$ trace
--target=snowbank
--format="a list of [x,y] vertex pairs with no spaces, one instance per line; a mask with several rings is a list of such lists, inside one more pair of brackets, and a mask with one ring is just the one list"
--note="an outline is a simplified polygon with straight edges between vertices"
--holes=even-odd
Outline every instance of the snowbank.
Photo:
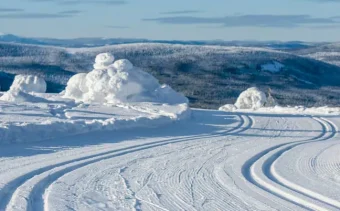
[[[250,109],[243,109],[233,110],[236,111],[243,112],[262,113],[274,114],[272,113],[282,114],[303,115],[332,115],[330,116],[336,115],[336,116],[340,115],[340,107],[326,107],[328,106],[320,107],[315,107],[295,106],[285,106],[287,107],[279,106],[275,106],[273,107],[266,107],[260,108],[256,110]],[[221,106],[221,110],[230,112],[230,110],[223,110]]]
[[170,104],[188,103],[188,99],[181,94],[176,92],[169,86],[159,84],[158,80],[151,75],[134,66],[131,62],[125,59],[114,61],[114,56],[108,53],[100,54],[96,57],[94,67],[95,69],[86,74],[82,73],[76,75],[71,78],[68,83],[63,97],[73,99],[77,102],[94,103],[106,103],[113,104],[137,102],[154,102]]
[[[63,98],[57,94],[40,94],[37,96],[29,95],[23,92],[18,93],[29,96],[29,100],[25,99],[23,102],[14,106],[11,102],[0,101],[0,144],[17,143],[32,142],[55,138],[60,138],[65,136],[96,131],[119,130],[124,129],[146,127],[156,127],[189,118],[191,113],[188,104],[178,104],[174,105],[151,103],[134,103],[115,105],[107,105],[93,104],[95,105],[81,104],[76,105],[69,101],[61,101]],[[37,102],[32,103],[27,101],[34,101],[34,98]]]
[[0,97],[1,102],[2,101],[4,101],[17,103],[32,102],[30,103],[46,102],[46,100],[42,98],[35,96],[32,95],[19,90],[10,90],[6,92]]
[[112,130],[140,127],[153,127],[188,118],[191,116],[187,98],[176,92],[169,86],[160,84],[153,76],[135,67],[127,60],[119,60],[114,62],[114,56],[107,53],[97,55],[94,66],[94,70],[88,73],[81,73],[74,76],[69,80],[65,91],[60,94],[46,94],[46,82],[40,77],[17,75],[9,91],[0,96],[0,143],[8,143],[31,142],[54,138],[80,133],[86,133],[91,131]]
[[260,91],[258,88],[254,87],[252,87],[241,93],[236,102],[235,105],[238,109],[257,109],[264,106],[267,101],[267,98],[264,92]]
[[29,93],[32,92],[40,93],[44,93],[46,92],[46,88],[47,86],[45,80],[39,77],[30,75],[16,75],[12,84],[10,88],[11,91],[15,90],[19,90],[23,92]]

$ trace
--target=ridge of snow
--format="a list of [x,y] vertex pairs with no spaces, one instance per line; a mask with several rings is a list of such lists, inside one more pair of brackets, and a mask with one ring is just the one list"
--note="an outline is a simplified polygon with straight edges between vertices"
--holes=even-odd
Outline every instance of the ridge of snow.
[[132,128],[155,127],[190,118],[190,110],[188,104],[182,104],[172,105],[148,103],[134,103],[114,105],[88,104],[75,104],[71,101],[66,101],[58,94],[32,93],[30,100],[12,102],[0,101],[0,144],[31,142],[39,141],[87,132],[98,131],[119,130]]

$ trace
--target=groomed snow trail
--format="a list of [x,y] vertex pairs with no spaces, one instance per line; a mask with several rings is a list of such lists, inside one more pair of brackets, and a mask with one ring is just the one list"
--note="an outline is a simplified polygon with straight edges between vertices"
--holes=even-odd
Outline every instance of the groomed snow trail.
[[253,210],[340,210],[340,144],[337,136],[340,117],[330,116],[314,116],[278,114],[235,113],[207,110],[193,110],[192,119],[157,128],[138,129],[107,132],[96,132],[71,136],[61,139],[35,143],[6,145],[0,146],[0,211],[28,210],[32,211],[85,210]]

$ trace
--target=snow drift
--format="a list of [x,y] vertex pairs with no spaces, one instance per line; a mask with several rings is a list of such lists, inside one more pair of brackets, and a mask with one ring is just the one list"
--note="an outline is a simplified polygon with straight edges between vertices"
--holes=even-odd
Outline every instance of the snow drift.
[[32,95],[29,93],[44,93],[46,92],[46,88],[47,86],[45,80],[39,77],[30,75],[19,75],[15,76],[14,80],[9,90],[0,97],[0,100],[3,101],[14,102],[18,103],[29,102],[39,102],[46,101],[43,99]]
[[38,97],[22,91],[18,90],[9,90],[9,91],[4,93],[0,98],[1,101],[3,101],[19,103],[31,102],[32,103],[47,102],[45,99]]
[[10,102],[0,101],[0,144],[6,144],[32,142],[47,140],[54,138],[61,138],[65,136],[96,131],[112,131],[125,129],[155,127],[186,119],[190,117],[191,111],[187,104],[171,105],[147,103],[138,103],[121,106],[104,106],[99,104],[93,105],[88,105],[80,104],[76,107],[71,103],[60,101],[60,97],[55,94],[50,95],[46,94],[39,95],[46,102],[33,103],[26,101],[15,106]]
[[66,98],[73,99],[78,102],[93,103],[105,103],[114,104],[136,102],[155,102],[169,104],[173,104],[188,103],[188,99],[181,94],[176,92],[170,87],[166,85],[160,85],[157,79],[151,75],[134,66],[131,62],[125,59],[114,61],[114,56],[108,53],[98,54],[95,60],[94,70],[86,74],[84,73],[77,74],[68,81],[64,96]]
[[93,131],[114,130],[141,127],[153,127],[189,118],[191,111],[188,105],[188,99],[168,86],[159,84],[158,80],[149,74],[135,67],[127,60],[118,60],[114,62],[114,56],[107,53],[97,55],[94,66],[94,70],[88,73],[82,73],[75,75],[69,80],[65,91],[60,94],[52,94],[40,93],[46,91],[46,82],[39,77],[17,75],[9,91],[3,94],[0,98],[0,143],[13,143],[39,141],[45,139],[58,138],[62,136]]

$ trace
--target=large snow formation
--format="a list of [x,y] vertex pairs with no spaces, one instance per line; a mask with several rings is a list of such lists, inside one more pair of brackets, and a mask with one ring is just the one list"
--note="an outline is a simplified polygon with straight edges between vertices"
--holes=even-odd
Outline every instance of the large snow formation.
[[64,99],[58,94],[46,94],[48,93],[38,94],[34,93],[30,94],[19,91],[17,96],[12,97],[13,92],[4,93],[10,99],[21,100],[19,104],[13,104],[12,100],[0,101],[0,145],[6,143],[34,142],[35,141],[50,140],[54,138],[62,139],[62,137],[75,134],[97,131],[110,131],[133,128],[156,127],[189,118],[191,112],[187,104],[172,105],[155,103],[130,103],[127,105],[110,105],[92,104],[88,105],[82,104],[75,105],[73,101]]
[[239,109],[250,109],[257,110],[264,107],[274,107],[278,106],[278,105],[275,99],[271,94],[271,90],[269,88],[268,92],[268,96],[262,91],[255,87],[253,87],[246,90],[240,94],[235,104],[227,104],[219,108],[219,110],[226,111],[235,111]]
[[[0,144],[35,141],[54,138],[72,134],[96,131],[113,130],[129,128],[157,126],[189,118],[191,113],[187,98],[176,92],[167,85],[160,85],[157,79],[135,67],[127,60],[119,60],[114,63],[114,57],[110,54],[105,53],[97,56],[93,71],[87,73],[81,73],[74,76],[69,80],[66,90],[60,94],[38,93],[46,91],[46,83],[40,77],[17,75],[9,91],[3,94],[0,98]],[[80,102],[93,103],[88,105]],[[72,99],[81,103],[76,104]],[[64,97],[71,98],[70,101]]]
[[74,99],[75,101],[89,103],[107,103],[114,104],[132,102],[156,102],[170,104],[188,103],[188,99],[181,94],[176,92],[170,87],[166,85],[160,85],[157,79],[151,75],[134,66],[131,62],[125,59],[114,61],[114,56],[108,53],[98,54],[95,60],[94,70],[86,74],[85,73],[81,73],[74,76],[68,81],[64,96],[64,97]]
[[11,91],[15,90],[19,90],[28,93],[33,92],[40,93],[44,93],[46,92],[46,88],[47,86],[45,80],[37,76],[27,75],[16,75],[12,84],[10,88]]
[[250,88],[241,93],[237,100],[235,104],[236,107],[240,109],[257,109],[264,106],[267,101],[267,99],[265,93],[261,91],[257,88],[255,87],[251,87],[253,88]]
[[46,92],[46,88],[47,86],[45,80],[39,77],[30,75],[18,75],[16,76],[15,76],[14,80],[9,90],[0,97],[0,100],[3,101],[14,102],[18,103],[29,102],[38,102],[45,101],[45,100],[35,96],[34,96],[29,93],[44,93]]

